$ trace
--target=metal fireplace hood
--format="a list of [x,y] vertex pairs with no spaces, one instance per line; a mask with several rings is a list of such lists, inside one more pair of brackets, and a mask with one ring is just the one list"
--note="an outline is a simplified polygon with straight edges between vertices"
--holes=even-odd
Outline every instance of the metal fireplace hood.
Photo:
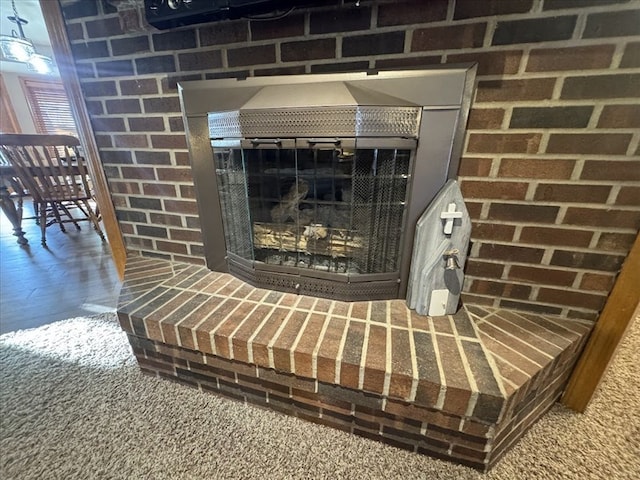
[[303,137],[307,136],[326,137],[400,137],[417,138],[422,107],[410,101],[348,82],[335,81],[298,85],[269,85],[261,87],[252,97],[228,110],[209,113],[209,130],[212,138],[246,138]]

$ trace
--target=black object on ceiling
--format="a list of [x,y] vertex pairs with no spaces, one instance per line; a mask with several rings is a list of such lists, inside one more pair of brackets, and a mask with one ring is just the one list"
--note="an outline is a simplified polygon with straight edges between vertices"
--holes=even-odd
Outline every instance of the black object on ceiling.
[[305,1],[283,0],[144,0],[145,14],[148,23],[158,29],[163,30],[189,25],[229,19],[246,18],[256,18],[263,19],[276,18],[287,15],[293,8],[322,4],[327,2],[322,2],[309,0]]

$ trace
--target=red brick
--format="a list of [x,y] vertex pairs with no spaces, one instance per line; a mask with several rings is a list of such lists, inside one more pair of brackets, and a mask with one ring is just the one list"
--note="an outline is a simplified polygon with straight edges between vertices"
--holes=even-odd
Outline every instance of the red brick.
[[147,135],[113,135],[114,144],[116,147],[131,148],[147,148],[148,144]]
[[333,38],[322,39],[301,41],[283,43],[281,46],[281,53],[282,61],[286,62],[291,61],[299,61],[319,59],[334,58],[336,54],[336,40]]
[[445,404],[446,412],[458,415],[463,415],[467,412],[468,404],[471,394],[469,382],[464,368],[462,359],[455,339],[438,334],[437,339],[438,348],[445,378],[444,381],[446,385]]
[[587,99],[610,98],[640,97],[640,74],[612,74],[610,75],[598,75],[565,78],[561,94],[561,99]]
[[525,226],[522,230],[520,237],[520,241],[524,243],[528,243],[544,245],[560,245],[565,246],[588,247],[593,236],[593,232],[589,231],[560,228]]
[[612,208],[602,209],[594,209],[588,208],[570,207],[567,211],[563,222],[568,225],[582,225],[598,227],[626,228],[635,229],[640,228],[640,211],[624,210],[610,209]]
[[249,362],[248,347],[247,341],[248,341],[271,310],[271,306],[259,305],[255,311],[248,316],[233,336],[232,341],[234,359],[243,362]]
[[528,299],[531,292],[531,287],[529,286],[495,281],[481,280],[476,279],[473,280],[469,289],[470,293],[500,297],[523,299]]
[[406,305],[405,301],[393,300],[389,302],[390,315],[389,313],[390,321],[391,325],[395,326],[404,327],[408,327],[409,310]]
[[507,221],[522,222],[547,223],[551,223],[555,222],[560,208],[556,206],[529,204],[521,204],[493,203],[490,208],[489,213],[489,219],[495,219]]
[[640,161],[637,159],[632,159],[628,160],[586,160],[581,175],[581,179],[592,180],[605,180],[628,181],[640,181]]
[[515,226],[495,223],[494,222],[486,223],[475,222],[472,226],[472,230],[471,237],[475,239],[506,241],[512,241],[515,230]]
[[627,44],[620,65],[621,68],[627,68],[640,67],[640,42],[631,42]]
[[583,47],[532,49],[529,55],[529,59],[527,65],[526,70],[531,72],[554,71],[580,70],[595,69],[605,69],[610,66],[615,48],[615,45],[592,45]]
[[467,126],[468,130],[499,129],[501,126],[504,115],[504,109],[500,108],[475,108],[470,110]]
[[230,317],[216,327],[213,335],[215,347],[216,355],[224,358],[231,359],[231,353],[229,343],[229,338],[235,329],[247,319],[255,304],[248,302],[240,302],[240,304]]
[[461,184],[461,190],[464,198],[486,199],[524,200],[528,189],[528,184],[521,182],[478,181],[474,181],[464,180]]
[[605,203],[612,187],[605,185],[579,185],[557,184],[539,184],[535,192],[534,200],[557,202],[599,203]]
[[254,65],[275,63],[276,59],[275,49],[275,45],[262,45],[258,46],[244,47],[227,50],[228,63],[230,67]]
[[474,277],[496,278],[497,279],[501,278],[505,267],[503,264],[486,262],[480,261],[476,259],[468,259],[465,270],[467,275]]
[[483,258],[499,260],[504,262],[513,261],[523,263],[539,263],[541,260],[544,253],[543,249],[519,246],[515,245],[487,244],[483,244],[480,248],[480,257]]
[[476,102],[503,102],[543,100],[552,98],[553,93],[556,80],[555,78],[534,78],[536,79],[516,80],[491,80],[479,81],[476,96]]
[[299,332],[304,326],[308,314],[307,312],[295,311],[289,318],[284,328],[280,333],[273,345],[273,349],[274,367],[278,370],[284,372],[291,372],[291,350]]
[[599,291],[608,293],[611,289],[614,283],[615,277],[614,275],[601,274],[589,273],[584,273],[582,280],[580,284],[580,289],[585,290]]
[[545,285],[571,286],[576,276],[576,273],[571,271],[546,268],[542,268],[516,265],[512,265],[509,271],[508,277],[511,279],[522,280]]
[[484,52],[460,54],[451,54],[447,55],[447,63],[457,63],[478,62],[478,75],[495,75],[514,74],[518,72],[522,53],[521,49],[512,51],[506,51]]
[[325,315],[315,313],[310,315],[301,338],[294,351],[295,375],[312,378],[313,374],[313,352],[319,340],[319,337],[326,319]]
[[168,200],[163,201],[165,209],[168,213],[175,213],[192,214],[197,215],[198,211],[196,202],[190,201]]
[[575,160],[556,159],[516,158],[503,158],[500,163],[499,174],[500,177],[518,178],[559,179],[570,179],[575,165]]
[[155,169],[146,167],[127,167],[123,166],[121,169],[122,174],[122,178],[127,179],[131,179],[152,180],[156,180],[155,173]]
[[606,105],[602,111],[598,123],[598,128],[640,128],[640,107],[639,103],[634,105]]
[[447,0],[432,0],[426,3],[404,2],[394,2],[388,5],[382,4],[378,6],[378,26],[384,27],[390,26],[425,23],[436,21],[445,20],[447,12],[447,8],[448,4]]
[[178,135],[167,134],[163,135],[151,135],[151,142],[153,148],[166,149],[186,149],[187,147],[186,138],[184,134]]
[[270,367],[269,360],[269,354],[267,346],[288,314],[288,310],[284,308],[276,308],[270,315],[257,334],[252,343],[253,363],[268,368]]
[[392,344],[391,375],[389,389],[389,396],[398,398],[408,399],[411,393],[413,372],[411,356],[410,339],[408,330],[397,329],[393,328],[391,340]]
[[608,251],[614,251],[629,252],[636,237],[636,235],[632,233],[621,233],[601,232],[601,234],[597,244],[598,248]]
[[120,182],[112,180],[109,183],[111,193],[134,194],[139,194],[141,193],[139,184],[132,182]]
[[525,153],[529,154],[538,152],[541,136],[539,133],[527,133],[507,134],[497,133],[493,134],[485,133],[470,133],[467,148],[467,152],[472,153]]
[[216,308],[204,321],[195,332],[196,333],[197,345],[196,349],[205,353],[214,354],[210,333],[239,303],[239,301],[234,299],[227,299]]
[[553,265],[575,268],[614,272],[619,270],[624,260],[624,256],[611,253],[610,254],[583,252],[577,252],[573,250],[568,251],[560,250],[555,250],[550,262]]
[[428,319],[429,317],[425,315],[421,315],[417,314],[414,310],[409,310],[410,320],[411,318],[411,324],[413,329],[428,331],[430,330]]
[[359,373],[365,333],[365,323],[351,320],[349,324],[347,335],[341,359],[340,380],[340,385],[354,389],[359,389]]
[[156,247],[160,250],[167,252],[175,253],[180,254],[188,254],[186,245],[179,243],[174,242],[162,241],[158,240],[156,243]]
[[476,0],[457,0],[455,6],[454,20],[486,16],[503,15],[517,13],[525,13],[530,11],[533,4],[533,0],[513,0],[506,2],[503,0],[486,0],[479,2]]
[[170,239],[187,242],[202,242],[202,233],[198,230],[170,229]]
[[617,196],[615,204],[619,205],[640,206],[640,187],[632,186],[622,186]]
[[[213,26],[204,26],[199,28],[200,39],[201,45],[206,46],[219,45],[231,43],[238,43],[247,41],[249,29],[249,22],[245,20],[232,21],[218,22]],[[257,22],[260,23],[271,23],[269,22]]]
[[305,18],[304,13],[287,15],[283,18],[266,21],[250,21],[251,37],[252,41],[299,36],[304,35],[304,28]]
[[[164,119],[161,117],[146,117],[142,118],[128,118],[129,127],[130,131],[134,132],[135,131],[145,132],[156,131],[164,131]],[[146,147],[146,141],[145,144]]]
[[122,95],[136,95],[157,94],[158,92],[157,82],[156,79],[138,79],[134,80],[120,80],[120,91]]
[[435,316],[431,318],[434,332],[438,333],[442,333],[450,335],[454,334],[453,326],[452,325],[449,316]]
[[486,23],[477,23],[451,26],[416,29],[413,33],[411,45],[411,51],[444,50],[450,50],[462,48],[476,48],[482,46],[486,28]]
[[612,134],[577,134],[551,133],[546,150],[547,153],[576,154],[605,155],[625,155],[633,134],[610,133]]
[[482,211],[483,203],[481,202],[472,202],[468,200],[465,200],[465,205],[469,213],[470,217],[471,218],[475,220],[479,219]]
[[384,392],[384,388],[386,365],[387,333],[387,328],[376,325],[370,325],[367,347],[367,352],[365,361],[363,387],[364,390],[381,394]]
[[193,182],[193,180],[190,168],[179,168],[174,167],[170,168],[156,168],[158,180],[163,181],[186,182]]
[[342,318],[335,318],[330,319],[318,352],[317,365],[317,374],[318,380],[328,383],[335,383],[335,359],[337,358],[339,349],[346,325],[346,320]]
[[149,183],[143,183],[143,190],[146,195],[155,196],[172,197],[176,197],[176,186],[171,184]]
[[481,177],[488,177],[491,170],[492,159],[488,158],[480,158],[462,157],[459,168],[458,175],[462,177],[466,176]]
[[606,296],[602,295],[587,294],[587,293],[564,290],[560,290],[545,288],[541,288],[537,296],[537,300],[548,303],[573,306],[588,309],[599,310],[603,307],[606,300]]

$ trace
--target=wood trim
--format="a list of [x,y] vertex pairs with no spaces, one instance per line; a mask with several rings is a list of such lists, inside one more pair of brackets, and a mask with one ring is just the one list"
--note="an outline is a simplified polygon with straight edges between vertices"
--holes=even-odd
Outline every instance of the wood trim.
[[585,348],[573,372],[561,401],[565,406],[580,412],[584,412],[608,368],[624,335],[630,325],[640,301],[640,235],[639,233],[632,248],[623,265],[622,269],[610,294]]
[[21,128],[16,115],[2,75],[0,73],[0,105],[2,122],[0,122],[0,129],[5,133],[21,133]]
[[73,57],[61,9],[58,1],[44,0],[39,0],[40,5],[50,38],[54,55],[62,81],[68,96],[73,114],[77,124],[79,138],[84,149],[90,174],[94,183],[96,198],[103,219],[103,223],[109,242],[113,259],[120,278],[124,280],[124,270],[126,262],[126,250],[120,229],[116,217],[115,209],[110,195],[107,180],[101,163],[98,149],[93,131],[74,64]]

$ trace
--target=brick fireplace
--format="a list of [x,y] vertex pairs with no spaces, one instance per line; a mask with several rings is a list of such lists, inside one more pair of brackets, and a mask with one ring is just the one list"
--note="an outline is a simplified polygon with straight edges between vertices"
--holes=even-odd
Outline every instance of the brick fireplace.
[[452,316],[431,317],[419,315],[407,308],[404,300],[345,302],[256,288],[226,273],[213,272],[204,267],[142,257],[130,257],[118,308],[119,320],[128,337],[142,371],[208,391],[420,453],[487,471],[558,398],[592,326],[589,322],[494,308],[468,305]]
[[[483,469],[492,464],[557,397],[592,322],[596,320],[640,224],[639,130],[640,36],[637,5],[626,0],[596,1],[532,0],[477,2],[473,0],[405,1],[336,2],[325,7],[299,10],[277,21],[259,22],[243,19],[160,32],[144,24],[140,1],[62,0],[68,32],[123,235],[131,253],[119,315],[143,369],[357,433]],[[266,293],[206,270],[201,228],[177,89],[177,82],[232,77],[396,69],[460,62],[478,62],[477,91],[470,114],[458,176],[473,225],[461,317],[414,318],[395,301],[342,303]],[[406,365],[385,349],[395,341],[414,349],[423,348],[459,359],[436,371],[416,362]],[[256,312],[266,314],[264,328],[273,314],[286,318],[283,328],[248,337],[243,327],[255,321]],[[338,352],[324,351],[325,338],[340,338]],[[197,316],[202,304],[218,319]],[[313,348],[297,334],[309,330]],[[384,364],[376,347],[385,344]],[[475,372],[467,359],[479,359]]]
[[[131,256],[117,312],[122,328],[126,331],[142,371],[403,448],[487,471],[557,399],[591,327],[589,323],[466,304],[449,316],[418,315],[397,292],[403,278],[392,278],[393,294],[380,287],[382,274],[360,282],[357,274],[341,275],[340,269],[306,277],[310,262],[338,261],[350,268],[360,268],[360,254],[305,239],[265,246],[255,228],[266,226],[288,237],[312,226],[362,236],[361,223],[353,223],[353,204],[334,193],[353,189],[359,181],[374,185],[378,179],[412,178],[419,198],[431,200],[437,192],[424,190],[430,184],[439,189],[445,182],[462,130],[456,129],[465,113],[466,68],[403,72],[385,76],[344,75],[271,78],[267,81],[227,81],[189,82],[179,85],[196,188],[209,268]],[[345,84],[352,90],[365,89],[374,106],[333,104],[336,87],[345,90]],[[413,245],[414,252],[424,250],[444,221],[437,214],[435,224],[424,227]],[[435,105],[403,106],[399,97],[424,96],[432,93],[440,103],[434,112],[446,112],[442,118],[432,111]],[[406,170],[395,176],[382,166],[388,142],[395,146],[387,160],[401,169],[400,151],[406,158]],[[330,178],[332,198],[306,197],[338,170],[339,182]],[[403,138],[371,138],[370,130],[383,131],[405,129]],[[396,203],[420,214],[429,205],[409,203],[403,194]],[[407,137],[414,136],[425,149],[406,149]],[[358,211],[374,217],[382,212],[364,204]],[[377,146],[372,156],[380,163],[366,162],[372,155],[358,143]],[[361,162],[367,164],[367,173],[360,181],[355,174]],[[439,268],[432,275],[444,276],[445,262],[437,252]],[[352,215],[335,223],[335,215],[346,208]],[[293,188],[298,198],[281,214]],[[416,231],[414,212],[411,225],[403,225],[412,238]],[[291,268],[280,260],[287,255],[296,257]],[[310,149],[310,144],[328,144],[323,151]],[[266,153],[255,148],[264,142],[270,147]],[[320,98],[320,104],[309,106],[308,98]],[[376,232],[362,243],[379,241]],[[274,187],[261,184],[266,173]],[[394,236],[403,238],[400,221]],[[336,294],[330,291],[332,279],[338,285]],[[253,108],[241,110],[236,99]],[[379,105],[392,98],[388,111]],[[316,217],[319,206],[330,210]],[[378,96],[372,85],[386,93]],[[410,85],[419,93],[406,93]],[[394,216],[404,218],[402,209]]]

